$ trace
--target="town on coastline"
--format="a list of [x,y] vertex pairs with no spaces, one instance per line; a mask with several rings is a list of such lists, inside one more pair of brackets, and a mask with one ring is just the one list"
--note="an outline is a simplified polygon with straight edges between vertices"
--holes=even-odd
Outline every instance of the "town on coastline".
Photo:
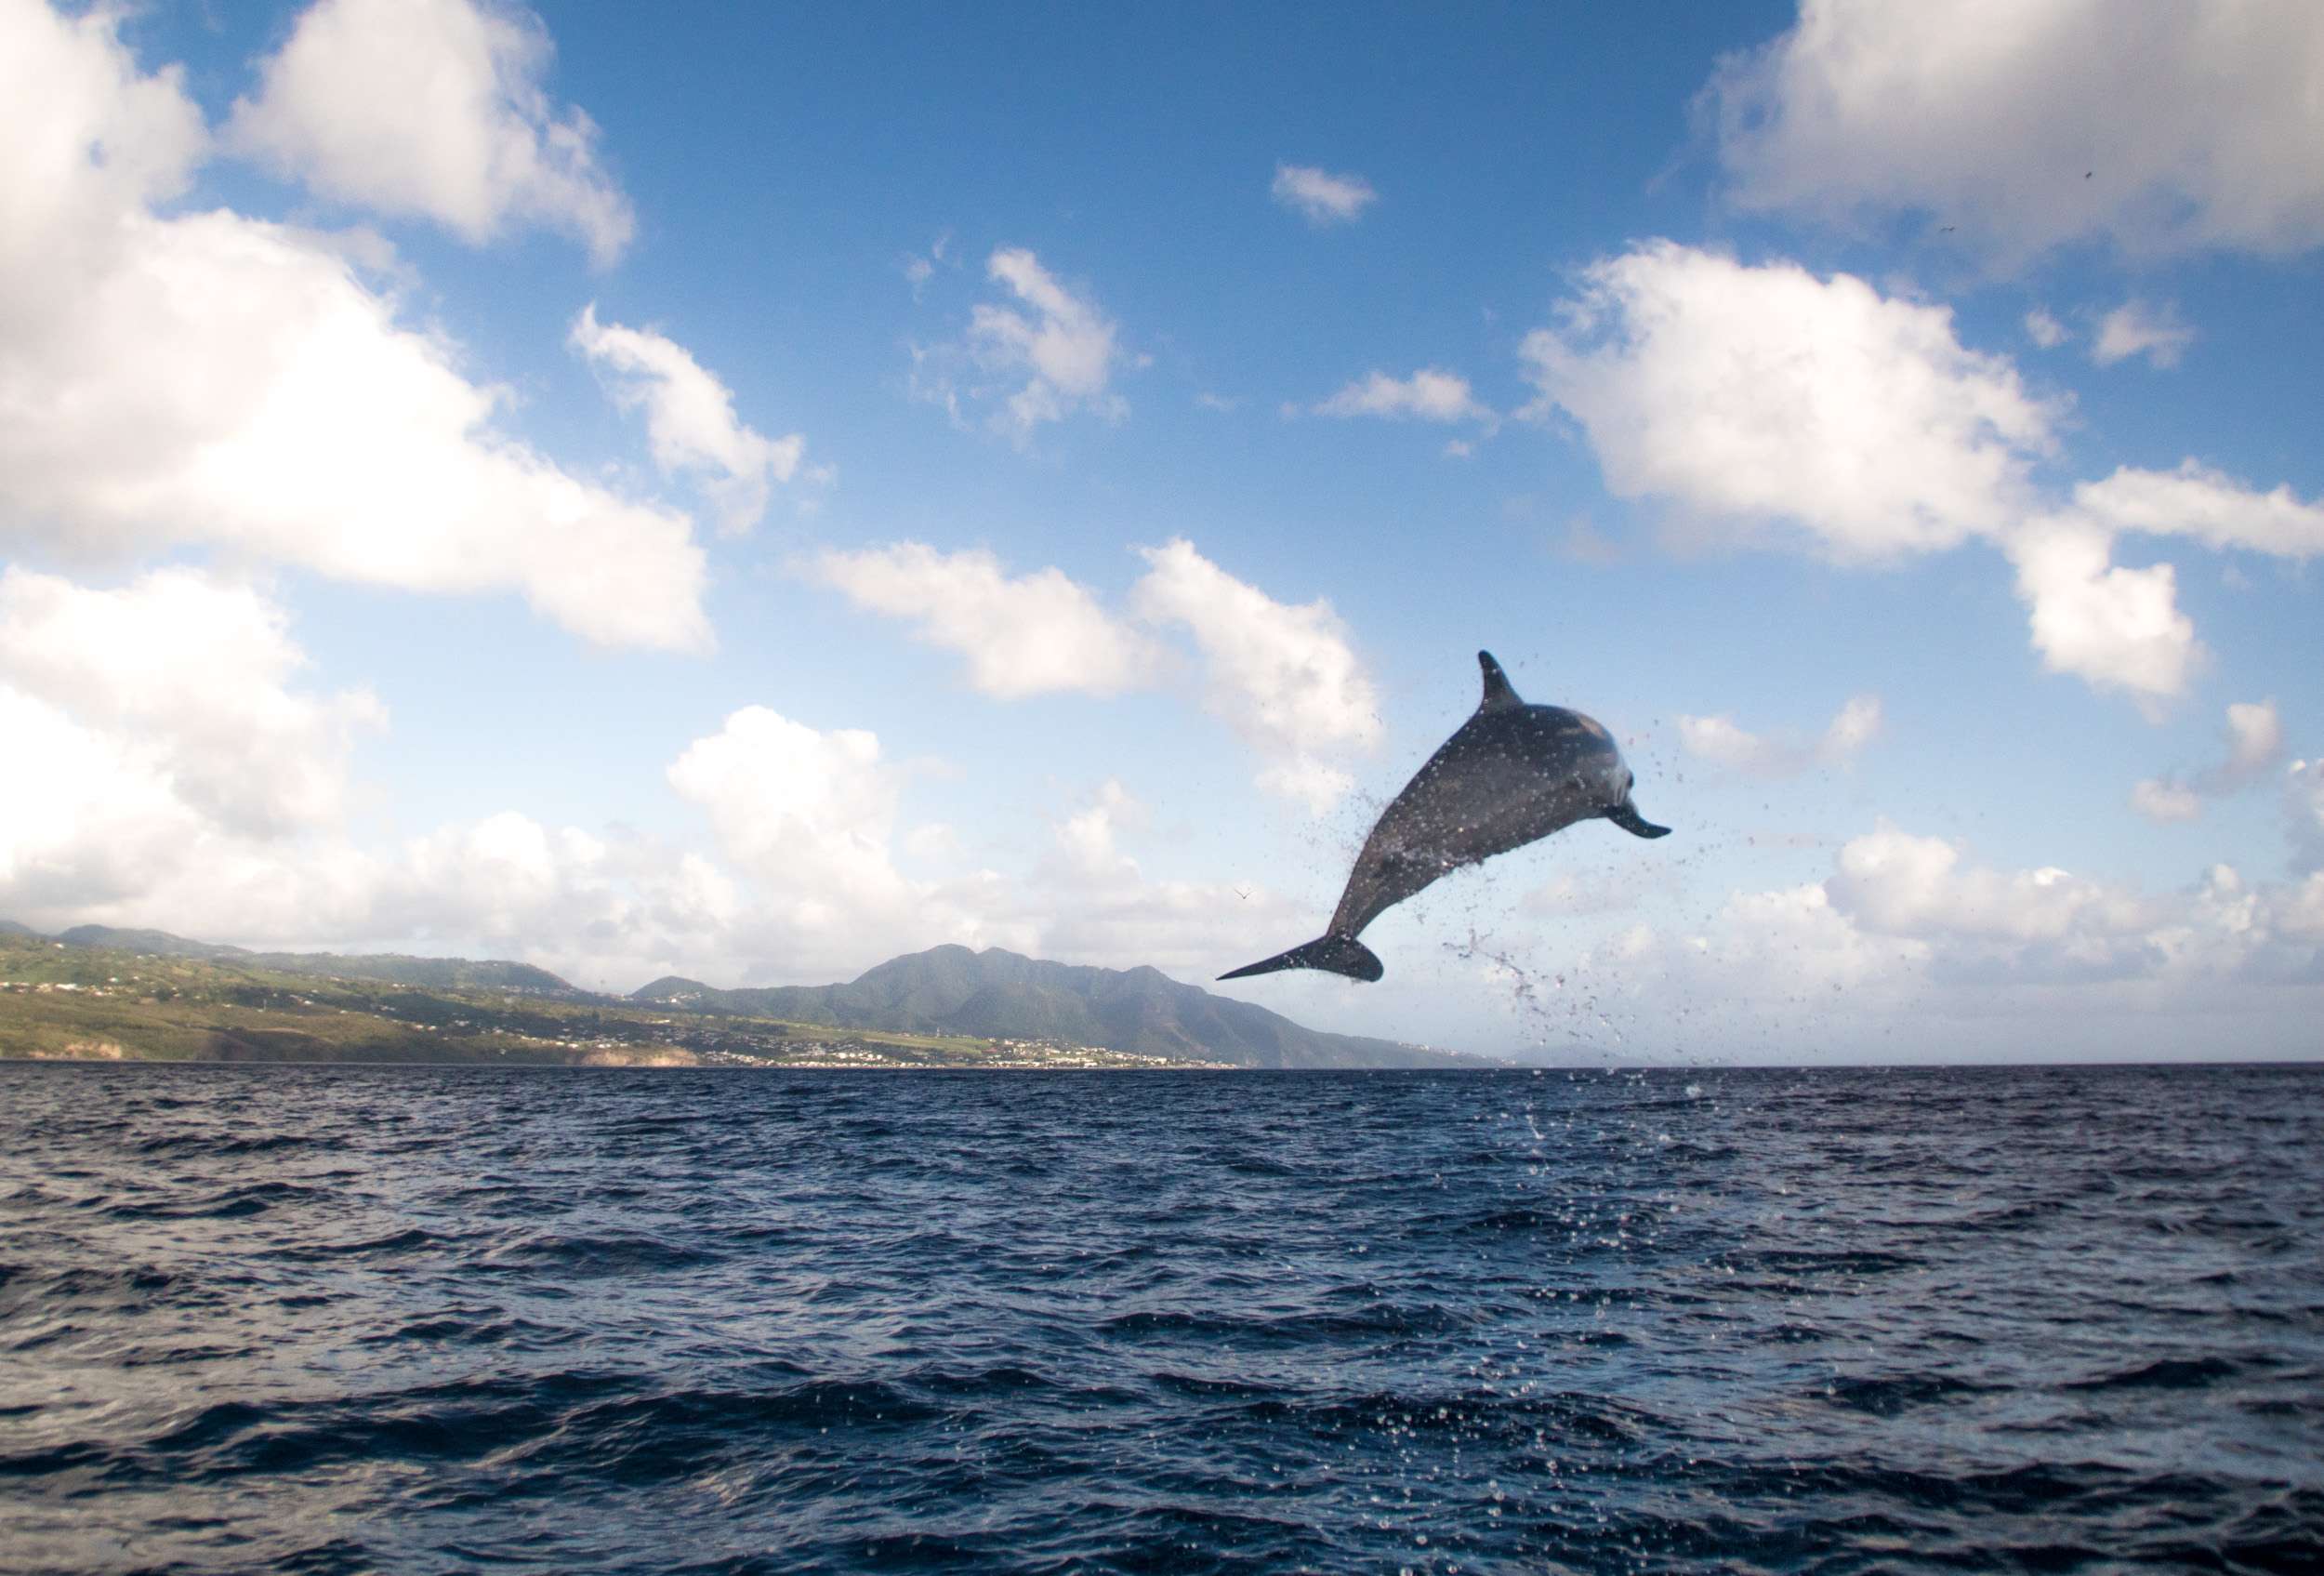
[[[624,998],[583,990],[533,965],[411,957],[262,953],[152,933],[84,928],[52,936],[0,921],[0,1058],[48,1061],[192,1061],[740,1068],[1221,1070],[1296,1066],[1484,1065],[1434,1050],[1309,1031],[1267,1011],[1169,980],[1153,970],[1110,971],[944,947],[889,961],[847,986],[723,991],[672,978]],[[898,1027],[844,992],[885,992]],[[1102,1029],[1108,1021],[1145,1042],[1125,1045]]]

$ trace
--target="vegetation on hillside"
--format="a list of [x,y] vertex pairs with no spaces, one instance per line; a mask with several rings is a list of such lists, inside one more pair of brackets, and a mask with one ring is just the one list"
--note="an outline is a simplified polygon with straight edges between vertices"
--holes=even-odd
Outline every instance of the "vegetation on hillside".
[[957,1036],[858,1031],[729,1013],[710,1014],[612,999],[483,988],[440,988],[277,969],[246,960],[256,954],[202,956],[67,943],[13,929],[0,932],[0,1056],[14,1058],[601,1066],[1154,1066],[1158,1059],[1066,1045]]

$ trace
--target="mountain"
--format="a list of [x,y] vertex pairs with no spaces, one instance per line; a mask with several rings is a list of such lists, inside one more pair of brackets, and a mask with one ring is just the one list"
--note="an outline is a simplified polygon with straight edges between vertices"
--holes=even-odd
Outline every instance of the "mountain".
[[725,990],[679,976],[665,976],[633,992],[631,1000],[681,1006],[698,1013],[731,1013],[856,1029],[1059,1040],[1153,1055],[1205,1057],[1265,1067],[1482,1066],[1480,1059],[1376,1039],[1329,1034],[1304,1027],[1274,1013],[1169,979],[1151,966],[1121,971],[1034,960],[998,948],[977,952],[957,945],[891,959],[847,984]]
[[[1255,1067],[1492,1066],[1488,1060],[1379,1039],[1332,1034],[1307,1028],[1275,1013],[1172,980],[1153,967],[1116,970],[1030,959],[1003,949],[944,946],[890,960],[846,984],[727,990],[672,974],[631,992],[630,1002],[668,1006],[720,1019],[747,1017],[872,1033],[1055,1042],[1148,1056],[1222,1062]],[[584,1004],[617,1000],[578,988],[548,971],[513,961],[380,955],[263,952],[184,938],[165,932],[82,925],[50,937],[2,920],[0,934],[282,974],[375,982],[431,990],[513,992]]]
[[[194,941],[160,931],[83,925],[61,932],[52,938],[71,946],[214,961],[229,961],[282,973],[376,981],[441,989],[496,989],[577,999],[590,995],[547,970],[513,961],[416,957],[397,954],[356,955],[316,953],[257,952],[232,946]],[[0,926],[14,934],[37,934],[12,921],[0,921]]]

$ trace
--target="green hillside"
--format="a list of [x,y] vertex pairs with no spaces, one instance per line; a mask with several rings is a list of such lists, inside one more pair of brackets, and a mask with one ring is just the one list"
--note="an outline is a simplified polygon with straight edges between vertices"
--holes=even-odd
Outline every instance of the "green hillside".
[[948,946],[893,959],[842,985],[727,990],[668,975],[623,999],[587,993],[549,972],[515,961],[315,953],[263,953],[154,932],[84,925],[50,937],[0,920],[0,1057],[691,1065],[1095,1066],[1205,1065],[1258,1067],[1485,1066],[1479,1059],[1375,1039],[1319,1033],[1266,1010],[1172,980],[1148,966],[1120,972]]
[[800,1066],[873,1067],[1139,1066],[1152,1063],[1057,1044],[1000,1044],[963,1036],[847,1031],[729,1013],[700,1014],[608,998],[566,999],[517,991],[433,987],[286,973],[235,956],[192,956],[183,944],[165,953],[77,945],[17,930],[0,933],[0,1057],[44,1060],[149,1060],[597,1066]]
[[504,989],[577,997],[588,995],[549,971],[513,961],[413,957],[408,955],[257,952],[236,947],[191,940],[164,932],[83,925],[58,934],[53,939],[73,946],[234,962],[286,973],[315,974],[345,979],[366,979],[452,989]]
[[1169,979],[1150,966],[1120,971],[1029,959],[1005,950],[946,946],[891,960],[844,985],[720,989],[675,975],[657,980],[633,993],[632,1000],[677,1004],[693,1011],[753,1013],[849,1028],[990,1036],[1043,1036],[1154,1055],[1206,1055],[1249,1067],[1482,1066],[1476,1058],[1374,1039],[1329,1034],[1304,1027],[1273,1012]]

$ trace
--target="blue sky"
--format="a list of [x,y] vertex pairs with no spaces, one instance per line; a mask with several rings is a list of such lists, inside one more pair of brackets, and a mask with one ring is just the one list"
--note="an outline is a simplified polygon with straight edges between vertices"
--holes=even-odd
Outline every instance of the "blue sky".
[[1543,7],[667,9],[330,0],[308,7],[67,8],[0,0],[0,912],[40,925],[139,923],[248,944],[513,955],[617,989],[671,971],[729,984],[824,981],[947,940],[1200,979],[1314,934],[1377,810],[1476,701],[1475,650],[1494,649],[1525,695],[1589,710],[1624,740],[1657,844],[1593,824],[1451,880],[1373,926],[1381,985],[1280,974],[1226,987],[1316,1025],[1445,1044],[1722,1057],[2315,1054],[2324,995],[2324,692],[2313,561],[2324,549],[2324,169],[2316,160],[2324,21],[2311,7],[2043,6],[1709,6],[1634,19]]

